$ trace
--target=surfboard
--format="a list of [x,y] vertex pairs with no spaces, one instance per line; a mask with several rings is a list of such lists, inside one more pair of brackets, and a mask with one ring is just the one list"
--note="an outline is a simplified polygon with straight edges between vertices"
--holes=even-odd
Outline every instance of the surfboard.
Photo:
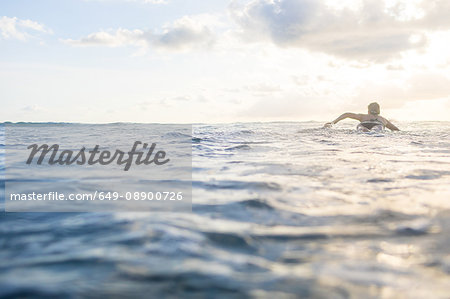
[[361,123],[357,125],[357,131],[360,132],[382,132],[384,131],[384,127],[380,122],[376,121],[364,121],[366,122],[361,122]]

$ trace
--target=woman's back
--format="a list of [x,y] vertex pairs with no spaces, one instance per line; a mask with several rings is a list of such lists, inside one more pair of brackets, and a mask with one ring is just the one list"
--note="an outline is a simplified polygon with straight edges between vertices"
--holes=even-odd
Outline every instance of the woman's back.
[[359,114],[359,121],[361,122],[374,121],[378,121],[382,123],[384,127],[385,126],[386,126],[388,122],[385,118],[380,115],[366,114]]

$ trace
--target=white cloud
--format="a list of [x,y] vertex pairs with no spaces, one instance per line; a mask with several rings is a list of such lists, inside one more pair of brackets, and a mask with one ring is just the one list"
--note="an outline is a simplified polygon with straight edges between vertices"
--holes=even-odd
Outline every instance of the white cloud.
[[30,105],[22,108],[21,111],[26,112],[34,113],[41,112],[46,112],[47,110],[47,109],[42,107],[38,105]]
[[384,62],[396,57],[402,52],[413,49],[423,49],[427,44],[427,30],[450,29],[450,1],[438,0],[418,1],[390,0],[382,1],[366,0],[354,1],[353,7],[345,6],[337,7],[330,5],[330,1],[320,0],[254,0],[249,2],[233,1],[230,5],[231,15],[240,27],[240,36],[245,41],[269,41],[281,47],[296,47],[325,53],[348,59],[366,61]]
[[163,4],[168,4],[169,2],[169,0],[85,0],[83,1],[90,2],[94,1],[103,2],[138,2],[146,4],[154,4],[158,5]]
[[78,40],[68,39],[63,41],[67,43],[76,46],[97,46],[101,45],[105,46],[114,47],[130,45],[139,46],[146,46],[148,41],[144,38],[145,36],[145,32],[141,30],[136,30],[118,29],[114,32],[102,31],[90,34],[89,35]]
[[282,91],[281,87],[278,85],[267,83],[258,83],[260,84],[251,85],[247,85],[243,87],[243,89],[251,92],[258,93],[267,93],[271,94],[276,93]]
[[168,0],[140,0],[144,3],[157,4],[168,4]]
[[356,92],[355,100],[355,104],[361,101],[368,102],[374,100],[380,100],[385,108],[398,108],[408,103],[416,101],[428,101],[449,98],[450,92],[450,79],[440,73],[430,72],[425,72],[421,73],[417,73],[397,82],[369,82],[360,85]]
[[51,34],[52,32],[51,30],[42,24],[34,21],[28,20],[22,20],[15,17],[10,17],[4,16],[0,18],[0,27],[1,37],[4,39],[15,39],[24,41],[28,39],[34,35],[32,34],[39,33],[46,33]]
[[194,18],[190,17],[184,17],[171,24],[163,27],[162,31],[158,32],[151,30],[137,30],[118,29],[115,31],[99,31],[77,40],[67,39],[62,41],[68,44],[78,46],[107,46],[111,47],[128,46],[134,46],[142,48],[147,48],[151,47],[175,50],[183,50],[193,48],[211,46],[214,42],[215,38],[213,33],[208,26],[203,24]]
[[154,35],[153,44],[158,47],[174,49],[182,49],[188,47],[192,47],[210,45],[213,43],[215,38],[213,32],[205,25],[191,17],[183,17],[172,24],[164,28],[162,33]]

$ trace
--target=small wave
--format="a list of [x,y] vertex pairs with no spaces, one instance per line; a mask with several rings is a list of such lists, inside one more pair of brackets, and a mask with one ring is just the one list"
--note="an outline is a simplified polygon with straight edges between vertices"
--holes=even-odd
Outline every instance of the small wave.
[[413,145],[424,145],[424,143],[423,142],[415,141],[411,141],[410,144]]
[[406,223],[401,224],[394,228],[394,230],[397,235],[406,236],[413,236],[424,235],[434,232],[432,231],[436,229],[435,228],[428,220],[422,219],[416,219],[416,220]]
[[[258,199],[250,199],[241,201],[222,204],[208,205],[210,204],[198,204],[193,206],[196,212],[203,212],[210,213],[219,212],[223,215],[228,212],[232,212],[236,215],[235,210],[243,211],[247,209],[254,209],[271,211],[276,209],[265,201]],[[244,207],[244,209],[241,208]]]
[[278,191],[282,189],[280,185],[276,183],[270,182],[257,182],[235,181],[231,181],[225,180],[227,181],[204,182],[200,181],[193,181],[191,186],[201,188],[214,190],[215,189],[222,189],[243,190],[247,190],[247,189],[260,191],[263,190],[267,190]]
[[438,150],[427,150],[423,152],[430,153],[445,154],[446,154],[450,153],[450,150],[446,149],[442,149]]
[[316,128],[311,128],[299,130],[295,133],[300,134],[314,134],[314,135],[318,133],[320,133],[324,131],[324,128],[320,127]]
[[254,249],[251,245],[251,239],[248,237],[241,236],[235,233],[210,232],[204,232],[205,236],[211,241],[219,245],[229,247],[233,247],[249,249]]
[[242,150],[249,150],[252,148],[248,145],[244,144],[236,146],[226,148],[225,150],[227,151]]
[[270,210],[274,210],[274,208],[272,206],[265,202],[261,200],[257,199],[252,199],[250,200],[246,200],[239,203],[245,207],[247,207],[261,209]]
[[49,289],[42,286],[25,286],[19,285],[15,286],[11,285],[2,285],[0,282],[0,297],[5,298],[70,298],[72,294],[68,291],[58,290]]
[[250,135],[256,133],[252,130],[238,130],[240,131],[233,132],[233,134],[238,135]]
[[339,143],[331,140],[321,139],[322,140],[317,140],[318,142],[323,144],[336,146],[340,145]]
[[170,132],[165,134],[164,133],[163,138],[191,138],[191,135],[178,132]]
[[243,161],[231,161],[226,163],[230,164],[242,164],[246,162]]
[[382,183],[393,182],[393,180],[392,179],[378,178],[373,178],[375,179],[370,179],[366,181],[369,183]]
[[318,240],[327,239],[331,237],[327,234],[326,233],[314,232],[306,232],[308,233],[288,234],[264,234],[252,236],[252,238],[256,239],[257,240],[269,240],[282,242],[300,240],[304,240],[302,241],[309,240]]
[[192,137],[192,142],[195,143],[208,143],[215,144],[219,141],[216,138],[212,137],[201,137],[195,136],[197,137]]
[[442,178],[440,177],[450,175],[450,171],[445,171],[427,170],[418,170],[420,171],[416,171],[416,173],[409,175],[408,175],[404,177],[410,179],[423,180],[432,180]]
[[[98,298],[103,297],[159,298],[169,297],[170,298],[210,298],[214,297],[225,298],[247,298],[249,297],[243,288],[239,290],[237,282],[222,274],[224,267],[218,267],[216,263],[211,263],[211,267],[207,262],[200,262],[196,266],[182,265],[187,270],[174,270],[171,262],[166,267],[160,266],[157,270],[150,266],[148,268],[141,265],[132,266],[126,265],[121,265],[118,269],[121,278],[127,281],[132,281],[131,285],[136,285],[138,290],[129,288],[115,292],[95,289],[95,291],[91,291],[86,297]],[[221,294],[218,296],[213,296],[210,294]]]
[[396,230],[396,234],[404,236],[410,236],[423,235],[427,234],[427,230],[413,228],[411,227],[404,227]]

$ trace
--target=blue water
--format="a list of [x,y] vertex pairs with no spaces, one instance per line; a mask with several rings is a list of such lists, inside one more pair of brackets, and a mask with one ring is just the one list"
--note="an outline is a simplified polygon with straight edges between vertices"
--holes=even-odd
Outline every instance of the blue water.
[[[356,133],[355,123],[343,123],[331,129],[322,129],[320,122],[300,123],[241,123],[221,125],[194,125],[192,134],[193,198],[192,212],[158,213],[0,213],[0,297],[141,297],[244,298],[248,297],[275,298],[349,298],[448,298],[450,291],[450,122],[418,122],[397,124],[403,131],[372,134]],[[4,172],[4,153],[2,153],[0,171]]]

